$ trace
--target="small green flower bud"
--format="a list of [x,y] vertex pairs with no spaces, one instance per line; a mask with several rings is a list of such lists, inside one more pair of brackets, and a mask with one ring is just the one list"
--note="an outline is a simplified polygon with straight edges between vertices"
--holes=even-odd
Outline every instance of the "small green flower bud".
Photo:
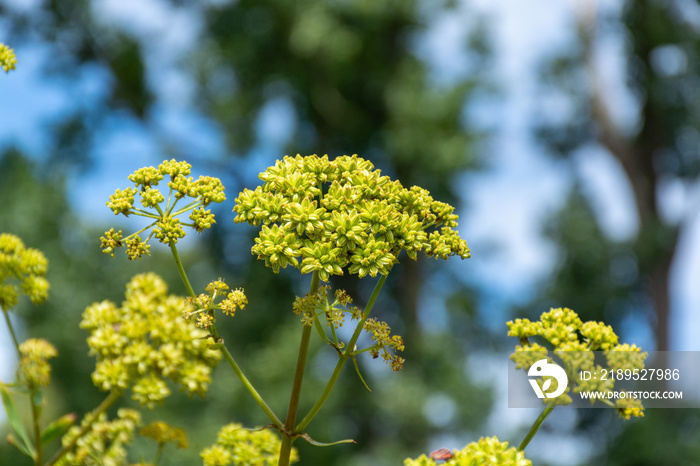
[[139,169],[128,177],[130,181],[134,182],[137,186],[141,186],[146,189],[153,185],[157,185],[159,181],[163,179],[163,174],[153,167],[144,167]]
[[129,215],[130,211],[133,207],[134,201],[134,197],[138,191],[134,188],[127,188],[124,190],[117,189],[114,194],[110,196],[107,206],[117,215],[120,213],[125,216]]

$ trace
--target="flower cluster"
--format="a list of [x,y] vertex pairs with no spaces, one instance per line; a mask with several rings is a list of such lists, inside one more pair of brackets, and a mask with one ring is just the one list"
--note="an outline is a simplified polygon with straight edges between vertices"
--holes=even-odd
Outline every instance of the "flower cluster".
[[[135,428],[141,423],[141,415],[137,410],[123,408],[118,410],[117,419],[109,421],[105,413],[100,414],[98,418],[91,426],[87,433],[79,438],[72,450],[58,460],[56,466],[88,466],[125,464],[127,454],[125,446],[131,443]],[[65,447],[70,444],[80,432],[83,426],[92,421],[89,414],[82,422],[82,427],[74,426],[62,437],[62,443]]]
[[[239,466],[271,466],[277,464],[281,444],[278,436],[269,430],[260,430],[254,431],[243,428],[241,424],[233,423],[225,426],[219,431],[216,443],[210,447],[205,448],[200,455],[202,457],[204,466],[224,466],[228,465]],[[292,449],[291,462],[299,461],[296,449]]]
[[93,304],[85,310],[80,326],[90,331],[88,342],[90,353],[97,357],[96,368],[92,375],[93,382],[101,389],[123,391],[130,387],[135,400],[150,407],[166,398],[170,393],[166,379],[180,385],[181,389],[190,394],[204,394],[208,388],[211,370],[221,357],[219,351],[209,351],[205,332],[179,318],[185,305],[184,298],[167,294],[167,286],[161,278],[152,273],[136,275],[126,286],[126,299],[120,308],[108,301]]
[[[336,330],[344,325],[346,313],[350,315],[352,320],[360,320],[363,314],[360,308],[352,305],[352,299],[345,290],[335,290],[335,299],[332,303],[328,298],[329,285],[319,287],[315,293],[308,294],[303,297],[297,297],[292,305],[294,313],[301,316],[302,324],[306,326],[317,325],[317,329],[322,339],[339,350],[345,347],[345,343],[338,340]],[[381,354],[384,360],[395,371],[401,370],[405,360],[390,351],[404,351],[404,342],[399,335],[390,336],[390,326],[385,322],[380,321],[375,318],[367,318],[362,325],[362,329],[370,334],[372,339],[376,343],[372,346],[361,350],[355,349],[352,354],[356,355],[365,352],[369,352],[373,358],[377,358]],[[325,332],[319,324],[319,317],[323,317],[331,333],[331,337],[326,336]]]
[[20,293],[29,297],[34,304],[38,304],[44,301],[48,297],[49,284],[45,277],[47,271],[48,263],[46,258],[41,251],[31,248],[26,248],[21,239],[14,235],[1,232],[0,237],[0,307],[6,311],[12,308],[17,304]]
[[139,435],[155,440],[160,445],[164,445],[167,443],[176,443],[177,448],[184,449],[188,448],[188,443],[186,434],[183,429],[173,427],[162,421],[154,421],[139,430]]
[[[237,309],[242,309],[247,305],[248,301],[243,289],[239,288],[226,293],[230,288],[220,279],[207,284],[206,293],[201,294],[193,298],[187,298],[188,308],[183,311],[183,319],[190,320],[193,316],[197,316],[196,326],[207,330],[216,320],[214,310],[218,309],[228,316],[234,316]],[[217,299],[223,296],[226,297],[217,303]]]
[[25,341],[19,346],[20,358],[19,366],[21,375],[29,386],[48,386],[50,382],[51,367],[47,360],[58,355],[56,348],[46,340],[32,338]]
[[[601,322],[583,322],[573,310],[566,308],[556,308],[542,314],[539,321],[533,322],[527,319],[518,319],[507,323],[509,330],[508,335],[519,338],[520,342],[511,357],[518,369],[528,369],[537,361],[548,357],[549,353],[548,348],[536,342],[531,342],[530,338],[539,337],[552,347],[555,355],[560,359],[569,379],[575,383],[574,393],[590,391],[607,391],[613,389],[614,383],[613,379],[601,380],[581,380],[581,371],[587,371],[601,373],[604,368],[595,361],[595,351],[605,352],[606,370],[643,369],[647,354],[635,345],[619,344],[618,337],[611,327]],[[616,408],[620,416],[628,420],[630,416],[643,417],[643,406],[639,400],[618,399],[615,404],[608,400],[599,400]],[[555,399],[558,404],[567,404],[571,402],[569,395],[563,395]],[[537,381],[541,386],[544,380]]]
[[352,302],[352,298],[343,290],[335,290],[335,300],[331,303],[328,299],[328,292],[331,286],[325,285],[320,287],[315,293],[308,294],[303,297],[296,297],[292,307],[295,314],[300,315],[303,325],[308,326],[313,325],[315,320],[321,315],[325,316],[326,323],[333,331],[344,325],[345,319],[345,313],[350,313],[353,320],[359,320],[362,315],[362,310],[355,306],[351,306]]
[[397,335],[390,336],[390,328],[386,322],[379,321],[375,318],[368,318],[364,324],[364,330],[371,334],[376,344],[369,349],[370,354],[376,359],[381,352],[384,361],[395,371],[402,370],[405,360],[397,355],[391,353],[390,349],[397,351],[404,351],[404,343],[401,337]]
[[277,272],[288,265],[296,267],[303,273],[318,272],[322,281],[328,281],[330,275],[342,275],[344,270],[362,277],[388,274],[402,250],[413,260],[421,250],[429,256],[445,259],[454,254],[466,259],[470,254],[467,244],[454,229],[457,225],[457,217],[452,206],[433,199],[427,190],[415,186],[408,189],[373,168],[372,163],[357,156],[341,156],[330,162],[327,156],[298,157],[286,157],[259,175],[264,184],[253,191],[245,189],[235,201],[236,223],[246,222],[262,227],[251,252]]
[[0,42],[0,67],[8,74],[10,70],[14,70],[17,60],[14,51],[5,44]]
[[[145,228],[123,239],[121,231],[109,230],[101,239],[102,252],[113,256],[118,247],[126,246],[129,259],[133,260],[149,254],[150,247],[147,243],[153,236],[163,244],[174,244],[186,235],[183,226],[192,228],[199,232],[210,228],[215,222],[213,212],[204,208],[213,202],[220,203],[225,200],[224,188],[219,179],[201,175],[197,181],[190,177],[191,164],[172,160],[161,163],[158,167],[146,167],[139,169],[128,177],[135,184],[136,188],[117,189],[106,204],[116,215],[121,214],[127,217],[132,214],[148,218],[153,221]],[[169,191],[167,197],[156,187],[167,175]],[[142,207],[153,211],[149,211],[134,206],[136,194],[140,194]],[[153,228],[145,242],[138,234]],[[190,198],[190,202],[183,206],[176,207],[182,198]],[[181,220],[180,216],[190,211],[189,222]]]
[[[524,453],[514,447],[508,447],[508,442],[500,442],[496,436],[488,438],[482,438],[477,442],[472,442],[463,449],[453,451],[451,456],[443,465],[448,466],[531,466],[532,462],[524,457]],[[422,455],[415,459],[404,459],[404,466],[436,466],[437,462],[432,458]]]

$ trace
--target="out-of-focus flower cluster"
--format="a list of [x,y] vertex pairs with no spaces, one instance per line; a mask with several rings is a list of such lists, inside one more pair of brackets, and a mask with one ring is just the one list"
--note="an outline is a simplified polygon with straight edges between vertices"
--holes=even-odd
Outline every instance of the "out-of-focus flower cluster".
[[[252,431],[243,428],[241,424],[233,423],[225,426],[218,432],[217,442],[213,445],[204,449],[200,454],[203,460],[204,466],[224,466],[228,465],[239,466],[272,466],[278,464],[278,458],[281,445],[279,437],[269,429]],[[293,448],[291,454],[291,463],[299,460],[297,450]]]
[[287,156],[258,176],[264,183],[253,191],[245,189],[235,201],[236,223],[246,222],[262,228],[251,251],[276,272],[288,265],[296,267],[303,273],[318,272],[321,279],[327,281],[330,275],[342,275],[344,269],[361,277],[388,273],[403,249],[414,260],[420,250],[429,256],[445,259],[454,254],[466,259],[470,254],[468,246],[456,231],[457,217],[452,206],[433,199],[428,191],[416,186],[406,189],[400,183],[380,174],[370,162],[357,156],[342,156],[330,161],[327,156],[319,157],[315,155],[291,157]]
[[[74,447],[57,461],[56,466],[87,466],[110,465],[125,465],[127,453],[125,446],[129,445],[133,438],[135,428],[141,423],[141,415],[137,410],[122,408],[117,412],[117,419],[109,421],[105,413],[100,414],[98,418],[91,426],[87,433],[79,438]],[[81,427],[73,426],[62,438],[62,443],[65,447],[70,444],[80,432],[82,427],[92,420],[89,414],[82,422]]]
[[[207,176],[201,176],[196,180],[188,176],[191,171],[191,164],[172,160],[161,163],[158,167],[143,167],[129,176],[129,180],[135,184],[136,188],[117,189],[106,204],[116,215],[121,214],[127,217],[132,214],[145,217],[154,220],[151,224],[139,231],[124,238],[121,230],[110,229],[101,239],[102,252],[113,256],[117,248],[126,246],[129,259],[134,260],[149,254],[150,247],[147,243],[153,236],[164,244],[175,243],[186,234],[183,227],[190,227],[200,232],[211,227],[215,222],[213,212],[204,208],[211,203],[222,203],[225,199],[224,188],[219,179]],[[167,197],[156,187],[167,176],[169,191]],[[143,209],[135,206],[135,194],[140,194]],[[189,222],[181,221],[180,216],[190,211]],[[145,241],[141,239],[140,233],[152,229]],[[188,197],[190,202],[177,208],[179,201]]]
[[[345,343],[338,341],[336,330],[344,325],[346,313],[350,314],[352,320],[360,320],[362,316],[362,310],[356,306],[352,306],[352,299],[345,290],[335,290],[335,301],[329,302],[328,293],[330,286],[320,286],[316,293],[308,294],[303,297],[297,297],[293,304],[293,310],[295,314],[300,315],[303,325],[310,326],[317,324],[319,317],[325,317],[326,326],[330,328],[333,346],[339,350],[345,347]],[[405,360],[391,352],[404,351],[404,342],[400,336],[390,334],[391,330],[388,324],[375,318],[368,318],[363,325],[363,330],[369,333],[375,344],[367,349],[353,351],[353,355],[368,351],[375,359],[381,354],[385,362],[395,371],[401,370]],[[331,343],[322,328],[317,328],[324,340]]]
[[35,305],[45,301],[48,295],[49,284],[45,277],[48,266],[48,261],[41,251],[33,248],[26,248],[21,239],[14,235],[0,232],[0,307],[7,312],[17,304],[20,293],[28,296]]
[[10,70],[14,70],[16,65],[17,61],[14,51],[6,45],[0,41],[0,67],[8,74]]
[[[581,371],[601,374],[604,369],[608,371],[622,369],[639,370],[644,368],[644,360],[648,354],[635,345],[623,344],[618,343],[618,337],[610,326],[600,322],[583,322],[573,310],[566,308],[556,308],[542,314],[540,320],[535,323],[525,318],[507,322],[509,336],[517,337],[520,341],[510,359],[516,363],[516,368],[528,370],[536,361],[549,357],[549,348],[536,342],[531,342],[530,339],[539,337],[549,346],[560,360],[570,382],[565,393],[570,391],[573,381],[575,393],[591,391],[608,391],[613,389],[614,381],[611,377],[604,380],[600,377],[587,380],[581,380]],[[644,415],[641,401],[634,399],[620,399],[614,404],[609,400],[599,400],[617,408],[620,417],[627,419],[631,416],[640,417]],[[595,361],[595,351],[605,352],[605,368]],[[557,404],[571,404],[571,399],[566,393],[554,399]],[[543,380],[537,382],[542,386]],[[553,400],[545,399],[549,403]]]
[[[247,305],[248,301],[243,289],[239,288],[229,292],[229,287],[221,280],[215,280],[207,285],[206,292],[195,297],[187,298],[188,307],[184,310],[182,315],[185,320],[189,320],[195,316],[197,317],[195,322],[196,326],[207,330],[216,320],[214,310],[218,309],[228,316],[234,316],[237,309],[242,309]],[[225,298],[217,302],[220,297]]]
[[[531,466],[532,462],[524,457],[524,452],[518,450],[514,447],[508,447],[508,442],[502,442],[495,437],[482,438],[477,442],[473,442],[468,445],[462,450],[456,450],[452,452],[453,456],[443,463],[444,466]],[[414,460],[409,458],[404,460],[404,466],[436,466],[438,463],[433,459],[425,455],[422,455]]]
[[85,310],[80,326],[89,330],[88,344],[92,355],[97,357],[96,369],[91,376],[95,385],[103,390],[124,391],[131,387],[133,399],[150,407],[164,400],[170,393],[166,378],[177,384],[187,393],[203,395],[209,386],[211,371],[221,357],[220,352],[209,350],[205,332],[180,318],[185,305],[185,298],[167,294],[167,287],[164,281],[154,273],[136,275],[126,286],[126,299],[120,308],[108,300],[91,305]]
[[155,440],[160,446],[169,443],[175,443],[177,448],[184,449],[188,448],[187,436],[184,430],[180,428],[176,428],[171,426],[165,422],[161,421],[154,421],[139,430],[139,435]]
[[43,339],[37,339],[31,338],[20,344],[19,349],[21,355],[19,364],[20,372],[24,381],[30,386],[48,386],[50,382],[51,367],[47,360],[58,355],[56,348],[50,343]]

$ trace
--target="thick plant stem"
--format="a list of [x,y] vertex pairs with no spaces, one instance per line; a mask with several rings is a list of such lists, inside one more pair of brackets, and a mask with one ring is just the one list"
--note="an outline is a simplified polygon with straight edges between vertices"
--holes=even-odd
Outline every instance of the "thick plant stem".
[[85,424],[74,438],[67,444],[61,448],[45,466],[52,466],[62,457],[72,449],[81,437],[83,437],[90,429],[94,423],[102,413],[107,411],[121,396],[121,394],[113,390],[101,403],[98,407],[89,414],[89,421]]
[[383,274],[375,286],[374,290],[352,337],[345,350],[344,354],[340,357],[332,374],[324,390],[315,404],[301,422],[296,427],[295,432],[301,432],[307,426],[320,410],[323,405],[331,393],[347,360],[352,357],[355,345],[358,339],[365,322],[369,316],[376,300],[388,276]]
[[[250,394],[272,422],[278,429],[282,428],[283,424],[264,400],[244,374],[226,347],[222,346],[220,349],[225,359],[245,388]],[[181,278],[189,295],[194,298],[195,294],[187,276],[174,243],[170,242],[170,247],[178,270]],[[209,329],[215,342],[222,341],[214,325]]]
[[530,430],[518,448],[520,451],[524,450],[529,443],[537,432],[544,421],[548,415],[552,412],[556,405],[553,403],[549,403],[534,423],[530,429]]
[[[294,432],[298,407],[301,394],[301,390],[311,334],[312,326],[305,326],[303,328],[294,379],[284,429],[278,464],[280,466],[286,466],[290,464],[290,460],[292,445],[295,438],[291,436]],[[314,271],[312,278],[309,294],[315,294],[318,290],[320,281],[318,273]]]

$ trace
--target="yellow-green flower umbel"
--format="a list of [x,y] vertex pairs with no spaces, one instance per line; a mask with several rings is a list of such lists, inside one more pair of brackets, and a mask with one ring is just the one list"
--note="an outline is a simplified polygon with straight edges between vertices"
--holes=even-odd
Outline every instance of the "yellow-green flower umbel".
[[[233,423],[225,426],[219,431],[215,445],[206,448],[200,453],[204,466],[222,466],[226,465],[235,466],[270,466],[277,465],[280,448],[280,441],[278,436],[269,430],[253,430],[245,429],[241,424]],[[291,451],[291,462],[298,462],[298,454],[295,448]]]
[[[502,442],[496,437],[487,437],[471,443],[461,450],[454,450],[449,457],[443,464],[445,466],[531,466],[532,462],[524,456],[524,452],[513,447],[509,447],[507,442]],[[414,460],[409,458],[404,460],[404,466],[437,466],[438,463],[431,457],[422,455]]]
[[[201,176],[196,180],[190,177],[191,165],[183,161],[170,160],[162,163],[157,167],[143,167],[129,176],[129,180],[135,184],[136,188],[117,189],[106,204],[116,215],[121,214],[127,217],[131,214],[148,218],[153,221],[147,227],[124,238],[121,231],[109,230],[101,239],[102,252],[113,256],[118,247],[126,246],[128,259],[134,260],[150,254],[150,247],[147,243],[152,236],[165,244],[174,244],[186,234],[183,227],[188,227],[200,232],[211,227],[215,222],[213,212],[204,208],[211,203],[222,203],[225,199],[224,188],[219,179],[207,176]],[[157,187],[165,177],[169,180],[167,184],[170,189],[166,197]],[[135,197],[138,193],[141,198],[141,203],[144,209],[135,206]],[[153,229],[144,242],[139,235],[149,229]],[[180,218],[189,211],[189,222]],[[189,197],[189,202],[183,205],[180,201]]]
[[454,254],[466,259],[470,254],[468,246],[456,231],[457,217],[452,206],[432,199],[428,190],[415,186],[408,189],[373,168],[372,163],[357,156],[342,156],[332,160],[314,155],[305,157],[286,157],[259,175],[264,184],[253,190],[245,189],[235,201],[236,223],[246,222],[262,227],[251,252],[277,272],[288,265],[296,267],[303,273],[318,272],[322,281],[328,281],[330,275],[342,275],[345,270],[360,277],[386,275],[397,261],[402,250],[413,260],[421,250],[429,256],[445,259]]
[[31,248],[26,248],[21,239],[12,234],[2,233],[0,237],[0,307],[7,312],[16,305],[20,294],[27,295],[35,305],[45,301],[48,295],[49,284],[45,277],[48,266],[48,261],[41,251]]
[[[555,355],[562,360],[573,386],[574,393],[589,391],[603,391],[612,390],[614,383],[613,379],[599,380],[582,380],[580,376],[582,370],[601,373],[603,367],[596,363],[594,351],[604,351],[608,370],[627,369],[643,369],[647,354],[635,345],[619,344],[618,337],[610,326],[600,322],[583,322],[573,310],[566,308],[554,308],[542,314],[539,321],[533,322],[528,319],[517,319],[507,322],[509,336],[519,338],[520,344],[515,347],[515,351],[510,357],[516,364],[516,368],[528,370],[536,361],[550,356],[547,347],[551,345]],[[628,420],[631,416],[643,417],[643,406],[639,399],[619,399],[614,403],[609,400],[599,399],[604,403],[616,408],[620,417]],[[555,404],[568,404],[573,400],[565,394],[555,398]],[[546,346],[530,340],[538,337]],[[565,393],[569,392],[568,386]]]
[[0,42],[0,67],[8,74],[10,70],[14,70],[16,65],[17,61],[14,51],[5,44]]
[[167,294],[167,287],[164,281],[154,273],[136,275],[127,285],[126,299],[120,308],[108,301],[93,304],[85,310],[80,326],[92,332],[87,341],[92,355],[97,356],[96,368],[92,375],[93,381],[98,388],[122,392],[131,387],[133,400],[151,406],[164,400],[170,393],[166,378],[177,384],[188,394],[204,394],[210,382],[211,370],[221,357],[221,352],[209,350],[206,338],[206,332],[180,318],[185,302],[184,298]]

